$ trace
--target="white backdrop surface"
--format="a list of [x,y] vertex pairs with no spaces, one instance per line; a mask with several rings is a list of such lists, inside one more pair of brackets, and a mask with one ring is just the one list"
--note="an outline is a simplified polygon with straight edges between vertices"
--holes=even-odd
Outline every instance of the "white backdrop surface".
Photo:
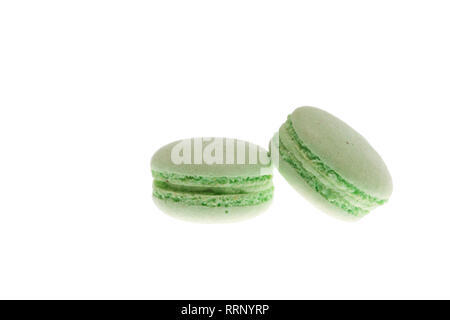
[[[450,53],[450,4],[446,1],[318,1],[3,1],[0,5],[0,298],[87,298],[187,299],[416,298],[450,298],[450,215],[448,204],[449,161]],[[383,157],[393,175],[394,191],[390,201],[357,223],[342,222],[325,215],[305,201],[275,172],[275,196],[271,209],[253,220],[230,225],[198,225],[175,220],[158,211],[151,199],[150,157],[159,147],[177,139],[201,136],[224,136],[246,140],[265,146],[289,113],[302,104],[316,106],[335,114],[363,134]]]

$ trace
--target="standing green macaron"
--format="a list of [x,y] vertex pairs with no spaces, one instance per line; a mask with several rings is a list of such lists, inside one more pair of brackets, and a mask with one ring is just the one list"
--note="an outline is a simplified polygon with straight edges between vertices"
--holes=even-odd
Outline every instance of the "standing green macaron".
[[266,151],[258,146],[241,140],[220,138],[195,138],[173,142],[159,149],[152,158],[151,165],[153,179],[153,198],[158,207],[168,214],[180,219],[204,223],[218,223],[238,221],[250,218],[262,212],[269,204],[273,196],[272,167]]
[[296,109],[282,126],[272,140],[270,150],[273,162],[280,172],[296,190],[326,212],[339,215],[344,218],[358,218],[364,216],[371,210],[387,202],[392,192],[392,181],[388,169],[379,155],[363,137],[348,125],[329,113],[315,107],[302,107]]

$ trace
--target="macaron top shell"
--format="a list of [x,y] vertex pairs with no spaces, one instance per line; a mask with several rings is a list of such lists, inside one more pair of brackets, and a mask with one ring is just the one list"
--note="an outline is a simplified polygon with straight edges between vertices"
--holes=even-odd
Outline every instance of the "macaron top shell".
[[168,172],[176,174],[206,177],[259,177],[265,175],[271,175],[271,164],[266,150],[256,145],[241,140],[220,138],[194,138],[190,139],[176,141],[165,146],[158,150],[152,158],[151,163],[152,170],[158,172]]
[[329,113],[320,109],[312,107],[299,107],[289,116],[293,127],[298,137],[314,155],[318,156],[325,164],[338,173],[341,177],[361,190],[373,196],[383,199],[388,199],[392,192],[392,180],[389,172],[384,162],[377,152],[373,149],[366,139],[345,123]]

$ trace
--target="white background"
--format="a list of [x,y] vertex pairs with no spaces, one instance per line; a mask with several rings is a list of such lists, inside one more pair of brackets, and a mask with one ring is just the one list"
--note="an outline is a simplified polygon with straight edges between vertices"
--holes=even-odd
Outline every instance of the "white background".
[[[448,208],[450,73],[450,7],[447,1],[206,1],[1,1],[0,14],[0,298],[207,298],[297,299],[304,298],[450,298],[450,213]],[[300,105],[314,105],[335,114],[363,134],[383,157],[393,175],[394,191],[391,200],[358,223],[346,223],[327,216],[305,201],[275,172],[275,199],[269,211],[251,221],[227,225],[198,225],[175,220],[158,211],[151,199],[150,157],[159,147],[178,139],[199,136],[223,136],[247,140],[267,147],[268,141],[290,112]]]

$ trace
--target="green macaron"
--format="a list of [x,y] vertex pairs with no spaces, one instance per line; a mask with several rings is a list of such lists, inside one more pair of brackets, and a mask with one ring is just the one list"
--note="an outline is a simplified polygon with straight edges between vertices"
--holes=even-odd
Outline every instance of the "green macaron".
[[300,193],[326,212],[344,218],[356,219],[365,215],[373,209],[387,202],[392,192],[392,180],[389,172],[381,157],[362,136],[344,122],[327,112],[313,107],[302,107],[296,109],[287,119],[272,140],[270,146],[270,151],[273,163],[289,183]]
[[271,163],[266,150],[251,143],[235,139],[217,138],[195,138],[176,141],[161,148],[152,156],[151,167],[153,178],[153,198],[158,207],[171,216],[185,220],[204,223],[215,223],[232,222],[247,219],[258,214],[268,207],[273,195],[272,172]]

